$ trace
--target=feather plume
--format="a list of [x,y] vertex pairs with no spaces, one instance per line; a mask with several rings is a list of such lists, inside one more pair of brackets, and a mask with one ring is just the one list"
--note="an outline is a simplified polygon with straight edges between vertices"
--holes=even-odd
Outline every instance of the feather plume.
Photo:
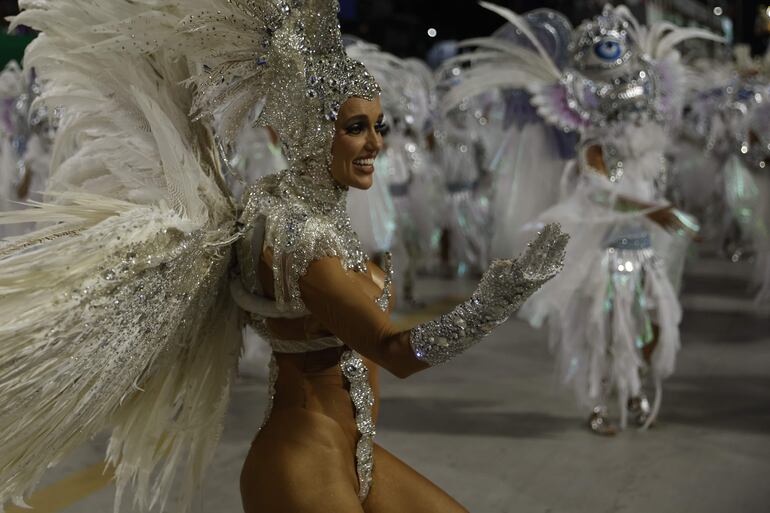
[[[521,89],[536,92],[543,87],[558,83],[561,76],[561,72],[541,43],[531,30],[526,19],[507,9],[485,2],[481,2],[482,7],[497,13],[523,34],[534,50],[513,42],[494,37],[484,38],[475,38],[461,43],[461,47],[473,47],[474,51],[456,56],[443,64],[440,74],[451,76],[454,82],[448,93],[441,99],[441,109],[447,113],[468,98],[491,90],[503,88]],[[454,68],[467,68],[458,78],[447,72]]]
[[130,2],[82,0],[21,0],[22,13],[13,21],[43,32],[27,51],[24,65],[36,67],[47,86],[39,101],[63,113],[54,148],[51,180],[45,203],[32,203],[30,209],[0,214],[0,224],[34,222],[42,226],[30,234],[5,241],[0,248],[0,447],[0,506],[10,500],[20,504],[46,470],[82,442],[105,428],[113,430],[107,458],[116,468],[116,512],[128,486],[134,485],[133,504],[142,511],[167,508],[172,484],[181,483],[183,494],[177,509],[186,512],[218,439],[240,345],[239,313],[226,287],[236,212],[219,170],[215,145],[207,128],[187,117],[193,106],[193,92],[184,85],[199,69],[179,45],[178,25],[195,9],[231,5],[227,0],[134,0]]

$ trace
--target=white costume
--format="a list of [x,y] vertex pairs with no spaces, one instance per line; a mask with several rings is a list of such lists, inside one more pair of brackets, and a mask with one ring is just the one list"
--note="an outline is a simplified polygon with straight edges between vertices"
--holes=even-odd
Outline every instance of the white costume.
[[[49,116],[49,109],[36,103],[41,91],[41,85],[36,79],[34,71],[23,70],[14,62],[10,62],[0,74],[0,211],[23,208],[22,203],[31,200],[40,200],[49,176],[52,140],[55,127],[54,116]],[[0,237],[7,237],[21,234],[31,229],[32,225],[28,223],[11,226],[0,226]]]
[[[187,513],[217,445],[240,350],[242,323],[263,329],[275,352],[302,354],[332,348],[341,382],[332,385],[348,395],[357,439],[354,452],[358,499],[365,501],[373,480],[375,423],[374,392],[363,357],[353,346],[373,356],[380,349],[391,296],[388,277],[376,296],[350,302],[376,317],[364,324],[365,336],[341,339],[345,327],[300,339],[282,339],[266,325],[272,319],[306,319],[310,312],[299,285],[311,266],[328,256],[340,264],[335,273],[369,280],[368,260],[346,214],[347,188],[331,177],[332,148],[340,109],[352,97],[374,102],[381,89],[363,65],[347,56],[341,43],[337,0],[67,0],[21,0],[22,12],[13,22],[42,32],[26,51],[25,64],[37,68],[46,84],[41,101],[64,106],[55,144],[50,195],[54,200],[26,210],[0,213],[0,223],[41,222],[45,225],[0,247],[0,505],[22,502],[48,468],[101,430],[111,430],[106,460],[115,468],[117,512],[125,495],[137,511],[168,510],[172,489],[179,489],[175,511]],[[521,259],[494,262],[471,299],[448,314],[397,334],[405,356],[431,366],[447,361],[482,340],[540,286],[560,271],[567,237],[551,225]],[[240,204],[231,196],[221,168],[222,160],[209,123],[217,116],[223,148],[234,142],[243,123],[259,104],[258,124],[276,130],[290,167],[249,185]],[[271,249],[273,295],[267,294],[259,271],[265,249]],[[269,390],[274,393],[279,370],[274,358]],[[331,295],[320,291],[322,308],[340,308],[323,300]],[[367,335],[375,346],[355,345]]]
[[[471,66],[463,79],[444,100],[447,108],[492,87],[523,89],[532,94],[532,102],[546,122],[580,134],[577,162],[563,175],[561,199],[532,222],[525,216],[517,224],[528,228],[552,221],[561,222],[572,236],[564,272],[534,295],[519,312],[535,326],[549,321],[552,345],[563,380],[573,386],[583,407],[595,407],[591,427],[598,433],[606,423],[603,404],[612,390],[617,391],[623,426],[626,422],[626,402],[645,428],[654,420],[661,401],[660,382],[673,372],[679,341],[680,306],[661,257],[668,252],[670,235],[649,220],[647,214],[670,206],[664,199],[666,170],[664,156],[667,141],[666,128],[680,117],[685,83],[684,70],[674,46],[691,37],[720,39],[703,30],[680,28],[666,22],[647,27],[640,25],[627,8],[606,6],[601,16],[585,22],[570,35],[568,20],[554,11],[540,10],[521,17],[499,6],[483,4],[507,19],[511,26],[490,38],[470,40],[467,44],[480,49],[456,59]],[[650,413],[642,394],[643,350],[658,340],[648,366],[657,388],[655,408]],[[517,172],[539,173],[535,157],[532,169],[521,169]],[[691,223],[690,217],[677,213],[684,222]],[[544,193],[533,189],[532,194],[542,198]],[[554,179],[550,191],[560,187]],[[517,36],[500,38],[501,32]],[[592,164],[598,153],[601,164]]]
[[736,61],[725,65],[716,65],[698,81],[694,83],[688,102],[689,108],[682,127],[684,145],[674,154],[678,181],[678,195],[682,204],[695,206],[695,211],[704,218],[708,237],[719,244],[728,257],[735,261],[753,253],[756,260],[754,281],[757,289],[757,304],[763,307],[770,299],[770,257],[770,210],[767,206],[770,201],[770,127],[768,123],[770,98],[770,57],[754,61],[748,55],[748,48],[735,49]]

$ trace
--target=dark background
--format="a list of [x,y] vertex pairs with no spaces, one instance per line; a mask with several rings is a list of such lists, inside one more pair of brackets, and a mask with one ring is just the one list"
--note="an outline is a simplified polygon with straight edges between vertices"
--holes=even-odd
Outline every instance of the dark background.
[[[439,41],[487,35],[501,25],[501,18],[480,7],[475,0],[340,0],[342,12],[341,16],[344,31],[378,44],[386,50],[401,56],[413,56],[424,57],[429,49]],[[664,10],[667,18],[680,24],[696,24],[718,30],[722,21],[711,13],[714,7],[719,6],[727,17],[733,20],[736,42],[749,43],[755,54],[764,53],[767,46],[770,20],[757,14],[765,11],[768,0],[625,0],[643,21],[646,4],[652,2]],[[538,0],[491,0],[521,13],[540,7],[549,7],[564,13],[576,24],[600,11],[606,0]],[[29,40],[29,35],[22,34],[12,38],[0,36],[0,65],[11,58],[20,58],[23,47]],[[17,11],[17,0],[0,0],[0,14],[3,18]],[[437,38],[428,37],[428,28],[436,28]],[[693,9],[702,11],[701,15],[693,17]]]
[[[340,0],[342,8],[343,30],[380,45],[385,49],[401,56],[424,56],[428,49],[439,40],[460,39],[489,34],[501,25],[500,17],[483,9],[473,0]],[[757,27],[760,7],[766,8],[767,1],[751,0],[655,0],[651,2],[662,7],[669,19],[683,25],[695,24],[717,30],[721,28],[721,20],[713,14],[713,7],[720,6],[725,16],[733,20],[736,42],[751,44],[754,53],[764,53],[767,46],[767,23],[762,27]],[[564,13],[575,24],[598,13],[607,0],[581,0],[577,1],[561,0],[491,0],[497,4],[502,5],[520,13],[541,7],[548,7]],[[626,3],[643,21],[646,4],[651,0],[626,0],[611,3]],[[690,11],[685,4],[692,4],[709,15],[705,18],[695,19],[688,15]],[[430,27],[437,29],[438,35],[435,39],[428,37],[427,31]]]

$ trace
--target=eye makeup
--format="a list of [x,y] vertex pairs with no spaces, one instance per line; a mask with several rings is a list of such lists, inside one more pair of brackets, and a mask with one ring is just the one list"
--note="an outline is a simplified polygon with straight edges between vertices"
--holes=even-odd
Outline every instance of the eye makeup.
[[[364,132],[369,122],[368,116],[363,115],[353,117],[349,120],[347,122],[344,129],[347,134],[352,135],[358,135]],[[388,128],[387,124],[384,120],[384,116],[380,116],[377,122],[375,123],[374,128],[379,134]]]
[[378,133],[383,134],[387,133],[389,131],[390,127],[387,121],[385,119],[383,114],[382,116],[380,116],[376,124],[375,123],[375,128]]

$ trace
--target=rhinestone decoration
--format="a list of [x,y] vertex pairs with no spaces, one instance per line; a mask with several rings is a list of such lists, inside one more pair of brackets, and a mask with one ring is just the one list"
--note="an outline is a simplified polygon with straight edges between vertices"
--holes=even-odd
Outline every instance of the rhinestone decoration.
[[[628,34],[629,23],[616,14],[614,8],[610,5],[606,5],[600,15],[592,20],[586,22],[577,28],[569,48],[575,68],[582,71],[599,70],[605,71],[617,68],[626,64],[633,58],[634,54],[630,47],[632,43]],[[606,59],[600,60],[592,58],[596,45],[604,41],[611,41],[617,43],[619,51],[616,59]]]
[[446,362],[473,346],[502,323],[546,282],[558,274],[563,267],[565,247],[569,237],[562,233],[558,225],[554,224],[545,227],[523,255],[515,260],[498,260],[493,262],[482,278],[478,287],[469,300],[439,318],[417,326],[412,330],[410,341],[416,357],[432,366]]
[[620,121],[640,121],[648,119],[659,120],[664,115],[659,106],[659,89],[656,75],[650,70],[636,69],[630,70],[606,80],[599,77],[593,78],[571,71],[566,72],[561,80],[567,95],[567,105],[573,111],[587,124],[594,127],[604,127]]
[[[344,269],[367,273],[366,263],[368,259],[351,224],[346,208],[346,191],[338,186],[334,195],[319,194],[303,176],[300,170],[290,169],[278,174],[266,177],[245,190],[243,203],[244,209],[241,219],[245,232],[264,221],[265,230],[263,247],[270,247],[273,251],[273,268],[276,302],[280,310],[287,312],[301,312],[306,310],[300,294],[299,280],[306,272],[312,262],[324,257],[339,257]],[[253,283],[243,283],[247,290],[255,290],[257,285]],[[248,253],[252,248],[239,248],[239,254]]]
[[[655,66],[637,42],[632,38],[630,22],[615,8],[606,4],[601,15],[584,23],[577,28],[568,49],[571,59],[561,81],[567,95],[567,104],[585,123],[595,127],[604,127],[617,122],[659,120],[665,116],[664,95]],[[613,53],[597,57],[603,45],[609,45]]]
[[376,303],[380,309],[384,312],[388,310],[392,296],[392,292],[391,290],[393,275],[392,256],[390,252],[386,252],[384,255],[384,270],[385,274],[383,291],[380,297],[376,301]]
[[[380,94],[380,87],[362,64],[348,57],[343,46],[338,18],[339,0],[230,0],[229,9],[215,12],[201,12],[187,17],[183,23],[184,44],[196,44],[203,54],[202,60],[209,63],[204,72],[189,81],[197,87],[193,110],[198,117],[220,115],[223,129],[221,135],[226,147],[232,142],[249,115],[256,114],[255,125],[272,127],[278,135],[291,168],[295,170],[295,179],[305,181],[309,192],[319,195],[337,196],[339,190],[330,173],[332,143],[334,135],[334,124],[341,106],[348,98],[357,97],[372,100]],[[234,42],[233,33],[242,40]],[[245,47],[252,47],[254,51],[245,51]]]
[[[356,424],[360,436],[356,449],[356,465],[359,484],[359,499],[363,502],[367,497],[371,488],[374,464],[373,453],[376,431],[372,411],[374,404],[374,396],[369,379],[368,369],[359,354],[354,351],[346,351],[341,358],[340,364],[342,371],[350,386],[350,396],[356,410]],[[386,253],[384,263],[385,279],[383,291],[375,303],[384,311],[388,311],[392,294],[391,287],[393,275],[392,261],[390,253]]]
[[349,383],[350,391],[350,396],[356,411],[356,425],[360,436],[356,449],[356,467],[359,483],[359,499],[363,502],[367,497],[371,488],[374,462],[373,455],[374,439],[376,432],[372,412],[374,404],[374,395],[369,379],[368,369],[360,355],[354,351],[350,350],[342,354],[340,364],[343,374]]

